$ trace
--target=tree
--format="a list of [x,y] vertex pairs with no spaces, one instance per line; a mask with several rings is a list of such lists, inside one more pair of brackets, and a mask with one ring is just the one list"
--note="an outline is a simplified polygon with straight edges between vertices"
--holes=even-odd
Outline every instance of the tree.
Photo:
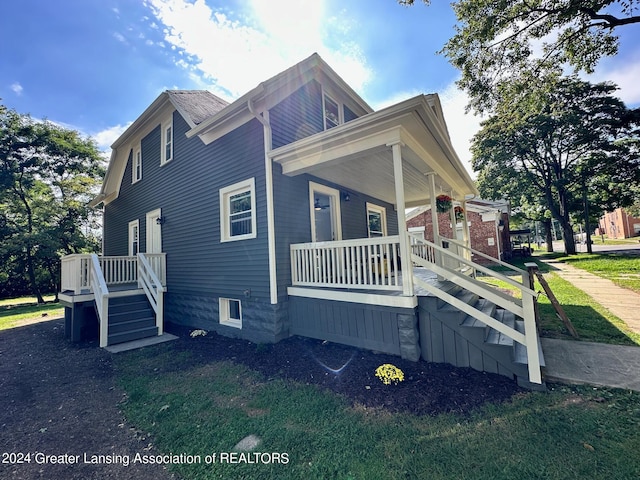
[[60,262],[58,256],[96,248],[95,227],[96,214],[87,205],[104,173],[103,161],[95,144],[91,139],[83,138],[77,133],[46,121],[39,122],[0,105],[0,262],[3,266],[1,275],[9,283],[0,294],[21,293],[19,285],[26,282],[39,303],[43,303],[42,290],[59,291]]
[[[455,34],[447,43],[442,51],[454,66],[463,73],[458,85],[470,95],[472,108],[479,112],[489,111],[498,99],[496,95],[500,85],[516,78],[532,80],[548,71],[560,71],[563,67],[570,66],[576,71],[592,72],[602,57],[616,55],[619,45],[619,40],[615,33],[617,28],[640,23],[640,15],[636,15],[640,0],[458,0],[452,4],[458,20]],[[411,5],[414,0],[399,0],[400,4]]]
[[515,204],[525,194],[530,204],[542,203],[562,227],[566,253],[572,254],[576,252],[571,219],[572,213],[584,211],[583,197],[585,191],[590,193],[590,200],[599,208],[631,205],[634,199],[629,187],[640,184],[640,164],[638,158],[638,129],[640,114],[639,110],[630,110],[618,99],[610,95],[617,87],[606,83],[594,85],[573,77],[565,78],[553,75],[534,85],[523,86],[515,82],[501,87],[495,115],[482,123],[481,129],[474,138],[472,148],[473,157],[472,166],[478,173],[479,190],[494,197],[509,197]]

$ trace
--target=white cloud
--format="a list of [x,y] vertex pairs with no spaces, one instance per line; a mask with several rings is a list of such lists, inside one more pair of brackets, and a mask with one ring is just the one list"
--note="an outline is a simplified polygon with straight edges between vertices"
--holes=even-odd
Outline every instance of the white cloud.
[[471,113],[465,113],[466,106],[469,102],[469,97],[454,84],[456,83],[451,83],[439,94],[445,118],[453,146],[456,152],[469,173],[475,178],[475,175],[471,167],[471,163],[472,155],[470,150],[472,138],[480,129],[480,124],[482,117],[476,116]]
[[372,75],[358,46],[350,42],[346,37],[341,40],[331,35],[332,47],[328,46],[325,25],[330,21],[325,17],[324,1],[305,2],[290,0],[254,0],[246,4],[247,11],[235,14],[212,10],[203,0],[188,1],[184,0],[147,0],[147,4],[158,22],[164,25],[165,42],[178,52],[185,52],[210,83],[209,88],[225,97],[237,97],[252,89],[260,82],[317,52],[356,90],[361,89]]
[[627,106],[631,106],[640,104],[640,82],[637,80],[640,79],[640,58],[630,62],[616,62],[614,65],[612,61],[604,62],[598,67],[593,75],[586,78],[594,82],[610,81],[618,85],[621,89],[614,93],[623,100]]
[[23,88],[20,83],[16,82],[14,82],[14,83],[10,85],[10,89],[17,95],[19,96],[22,95],[23,91]]
[[100,150],[110,152],[111,146],[116,139],[130,126],[132,122],[130,122],[125,125],[116,125],[102,130],[95,133],[91,135],[96,142]]
[[124,43],[126,44],[127,42],[124,36],[118,32],[114,32],[113,35],[114,38],[120,42]]

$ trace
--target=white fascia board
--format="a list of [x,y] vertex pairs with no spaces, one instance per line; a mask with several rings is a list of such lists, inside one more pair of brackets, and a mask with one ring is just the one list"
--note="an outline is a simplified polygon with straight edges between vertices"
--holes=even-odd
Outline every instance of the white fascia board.
[[288,287],[287,292],[289,296],[295,296],[309,298],[375,305],[390,307],[414,308],[418,305],[417,296],[390,295],[342,291],[326,289],[319,289],[300,287]]

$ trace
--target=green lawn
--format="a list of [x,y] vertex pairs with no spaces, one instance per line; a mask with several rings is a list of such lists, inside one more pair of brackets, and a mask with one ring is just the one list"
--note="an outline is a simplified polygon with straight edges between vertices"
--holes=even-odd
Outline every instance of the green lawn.
[[23,321],[41,318],[56,318],[64,316],[64,308],[58,303],[52,303],[55,297],[51,295],[43,297],[47,303],[38,305],[35,297],[25,297],[10,299],[4,299],[0,300],[0,330],[11,328],[20,325]]
[[612,253],[604,254],[593,253],[595,254],[581,254],[570,256],[561,256],[556,259],[573,266],[587,271],[594,274],[608,279],[620,286],[640,293],[640,256],[632,256]]
[[[580,255],[568,257],[558,253],[538,255],[525,260],[518,259],[512,263],[520,268],[524,268],[524,262],[536,262],[543,273],[552,291],[579,334],[581,340],[626,345],[640,345],[640,335],[630,330],[623,321],[596,302],[588,295],[551,271],[547,265],[540,261],[540,258],[551,258],[562,261],[568,260],[572,262],[579,257],[603,257],[603,255]],[[540,315],[540,327],[542,336],[554,338],[572,339],[562,322],[557,316],[555,310],[546,295],[542,293],[539,297],[538,302]],[[623,258],[619,260],[613,260],[607,255],[604,261],[613,275],[628,271],[629,268],[639,268],[640,258]],[[499,288],[515,291],[508,283],[485,277],[479,278]],[[542,286],[536,281],[536,291],[544,292]],[[513,276],[514,281],[521,279]]]
[[[171,343],[115,356],[114,360],[122,386],[128,394],[123,407],[128,421],[146,435],[159,451],[199,455],[203,463],[171,467],[183,479],[373,479],[509,479],[640,478],[640,394],[621,390],[587,387],[554,386],[546,393],[521,393],[508,404],[490,404],[468,415],[446,414],[422,417],[351,406],[341,397],[313,386],[276,379],[265,379],[255,372],[229,361],[200,365],[185,358],[176,359]],[[250,435],[258,436],[263,442],[254,452],[272,454],[262,457],[265,462],[274,458],[273,453],[286,454],[287,463],[204,463],[207,455],[227,453],[242,439]],[[391,385],[388,393],[391,401],[395,391]]]

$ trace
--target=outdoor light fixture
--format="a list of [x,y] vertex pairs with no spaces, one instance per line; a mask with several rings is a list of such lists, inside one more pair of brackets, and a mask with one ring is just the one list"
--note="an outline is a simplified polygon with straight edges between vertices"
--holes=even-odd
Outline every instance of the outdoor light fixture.
[[344,192],[343,194],[343,198],[345,202],[349,202],[350,200],[350,196],[349,192]]
[[159,225],[163,225],[166,221],[166,217],[161,217],[163,216],[156,218],[156,224]]

